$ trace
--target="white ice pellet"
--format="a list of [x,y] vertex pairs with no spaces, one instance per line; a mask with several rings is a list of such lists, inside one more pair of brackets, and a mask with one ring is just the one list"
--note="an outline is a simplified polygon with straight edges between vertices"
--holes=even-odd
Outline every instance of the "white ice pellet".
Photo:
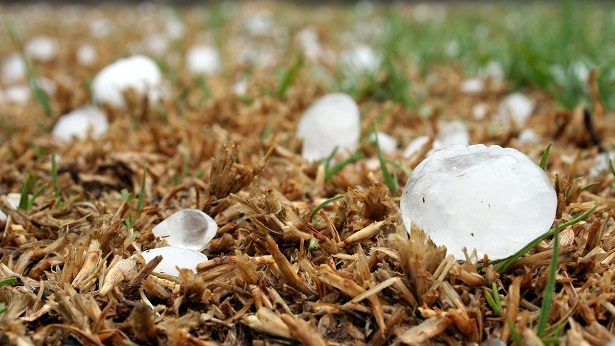
[[597,177],[603,173],[608,172],[610,168],[609,165],[609,159],[614,166],[615,164],[615,152],[608,153],[599,153],[596,157],[593,164],[590,168],[589,175],[592,177]]
[[318,34],[312,27],[307,27],[298,32],[296,36],[297,41],[303,52],[307,58],[316,61],[320,59],[324,53],[319,40]]
[[78,48],[77,55],[77,59],[78,63],[82,66],[90,66],[97,62],[97,52],[94,46],[90,44],[83,44]]
[[503,67],[500,62],[495,60],[491,60],[483,67],[479,73],[480,77],[487,78],[498,81],[503,80],[505,76],[505,72]]
[[30,88],[25,85],[10,85],[4,92],[4,99],[10,103],[19,104],[25,104],[30,99],[31,93]]
[[557,206],[556,193],[545,172],[526,155],[512,148],[503,148],[497,145],[487,146],[481,144],[468,146],[453,146],[430,155],[415,168],[404,189],[401,200],[402,219],[408,232],[414,224],[422,229],[439,245],[445,245],[456,258],[463,259],[462,247],[466,247],[469,252],[476,248],[479,258],[486,254],[493,259],[502,258],[511,255],[535,238],[549,229],[553,222]]
[[2,78],[3,82],[8,83],[12,83],[20,81],[25,79],[26,73],[26,64],[21,55],[14,53],[5,58],[3,62],[2,69]]
[[178,268],[183,269],[189,269],[196,273],[197,265],[208,260],[207,256],[199,252],[192,250],[168,246],[146,250],[141,253],[147,264],[157,256],[162,255],[162,260],[153,271],[160,274],[165,274],[173,276],[179,276],[179,272]]
[[73,138],[82,139],[86,138],[90,130],[93,138],[97,138],[107,131],[108,127],[108,122],[104,113],[100,110],[91,106],[81,107],[66,114],[59,118],[52,131],[52,137],[58,141],[67,142],[73,139]]
[[484,89],[484,82],[482,79],[478,78],[472,78],[463,81],[460,86],[460,90],[462,93],[469,94],[477,94],[481,93]]
[[343,68],[352,73],[368,73],[372,74],[378,71],[381,63],[381,57],[375,52],[373,48],[365,44],[357,44],[352,47],[344,51],[340,55],[340,60]]
[[[6,198],[8,203],[12,209],[17,209],[19,205],[21,197],[21,193],[10,193],[6,195]],[[0,212],[0,221],[6,221],[7,217],[8,216],[1,211]]]
[[539,143],[540,141],[540,137],[534,130],[530,128],[526,128],[520,132],[518,136],[518,140],[522,143],[533,144]]
[[443,149],[455,145],[461,145],[465,146],[469,145],[470,137],[469,132],[466,126],[463,122],[459,121],[452,121],[441,125],[437,136],[433,144],[432,151]]
[[430,138],[429,136],[419,136],[410,142],[406,148],[405,148],[403,153],[403,157],[407,159],[410,158],[422,150],[425,145],[429,142]]
[[472,117],[476,120],[484,120],[487,115],[489,108],[487,104],[485,103],[477,103],[472,109]]
[[131,89],[142,95],[147,93],[149,101],[155,102],[162,98],[162,79],[160,70],[153,60],[145,56],[140,55],[136,55],[126,58],[120,59],[113,63],[103,68],[95,77],[92,83],[92,87],[93,97],[96,102],[103,103],[108,103],[114,107],[124,107],[124,100],[123,91]]
[[218,50],[214,47],[207,45],[199,45],[193,47],[188,50],[186,59],[188,68],[193,73],[208,75],[213,75],[219,73],[221,69],[221,59]]
[[240,96],[244,96],[247,92],[248,86],[248,82],[246,78],[243,78],[238,81],[232,85],[232,90],[235,95]]
[[113,25],[111,21],[105,18],[98,18],[89,23],[89,30],[91,35],[96,38],[103,38],[108,36],[111,32]]
[[349,95],[341,93],[332,93],[324,96],[315,101],[305,112],[299,122],[297,132],[297,136],[303,140],[302,156],[309,161],[319,160],[326,157],[331,154],[336,147],[341,151],[346,151],[354,152],[357,146],[360,135],[360,118],[358,105]]
[[500,120],[504,125],[508,125],[511,121],[517,127],[521,128],[525,125],[532,114],[534,109],[534,103],[530,98],[523,94],[518,92],[508,95],[500,104],[498,114]]
[[56,57],[58,49],[56,40],[52,38],[45,36],[42,36],[31,39],[26,45],[25,48],[25,53],[30,59],[39,61],[44,62],[48,62],[52,60]]
[[382,152],[385,153],[389,153],[393,152],[397,150],[398,143],[396,138],[386,133],[379,131],[371,134],[369,138],[371,142],[376,142],[376,138],[378,139],[378,143]]
[[204,250],[215,236],[217,231],[217,224],[210,216],[198,209],[183,209],[173,214],[154,227],[152,231],[155,236],[165,239],[170,246],[199,251]]

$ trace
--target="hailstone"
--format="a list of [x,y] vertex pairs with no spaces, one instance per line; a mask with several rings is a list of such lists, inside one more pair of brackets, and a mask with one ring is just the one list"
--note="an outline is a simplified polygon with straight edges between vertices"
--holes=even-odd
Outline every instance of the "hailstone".
[[213,75],[219,73],[221,69],[221,59],[218,50],[214,47],[206,45],[202,45],[198,46],[195,46],[189,49],[187,53],[187,64],[190,71],[198,74]]
[[506,97],[501,103],[499,107],[499,117],[502,122],[507,125],[511,122],[516,126],[520,128],[524,127],[534,110],[534,102],[527,96],[521,93],[517,92]]
[[404,189],[400,204],[404,225],[409,232],[414,225],[424,230],[436,244],[443,245],[457,258],[463,258],[462,248],[466,247],[470,251],[476,248],[479,258],[486,254],[493,259],[506,257],[513,254],[529,242],[548,230],[554,221],[557,205],[556,193],[544,171],[523,153],[511,148],[503,148],[497,145],[487,146],[481,144],[468,146],[453,146],[431,154],[415,168]]
[[204,250],[215,236],[217,231],[217,224],[210,216],[198,209],[183,209],[173,214],[154,227],[152,231],[156,236],[165,239],[170,246],[199,251]]
[[100,110],[91,106],[81,107],[66,114],[59,118],[52,131],[53,138],[59,141],[69,141],[74,137],[80,139],[84,139],[88,135],[88,131],[92,131],[91,133],[94,139],[98,137],[107,131],[108,127],[108,122],[104,113]]
[[165,274],[175,276],[179,276],[179,272],[178,268],[182,268],[189,269],[195,272],[197,265],[208,260],[206,255],[196,251],[175,247],[168,246],[166,247],[156,248],[149,250],[143,251],[142,255],[146,262],[148,263],[153,260],[156,256],[160,255],[163,257],[161,262],[156,267],[153,272],[161,274]]

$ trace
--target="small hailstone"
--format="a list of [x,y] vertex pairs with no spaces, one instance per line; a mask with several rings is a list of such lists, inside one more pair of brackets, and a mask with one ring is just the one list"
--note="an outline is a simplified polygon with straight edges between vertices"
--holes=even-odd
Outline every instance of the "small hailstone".
[[370,141],[375,143],[377,137],[380,148],[383,153],[390,153],[396,151],[398,144],[396,139],[392,136],[380,131],[375,132],[370,135]]
[[246,78],[242,78],[234,84],[232,86],[233,93],[238,96],[244,96],[247,92],[248,86],[248,82]]
[[453,122],[446,123],[442,125],[434,142],[432,151],[443,149],[450,146],[457,145],[461,145],[465,146],[469,145],[470,138],[468,130],[466,126],[463,122],[459,121],[451,121]]
[[56,57],[58,49],[56,40],[52,38],[44,36],[40,36],[33,39],[28,42],[25,47],[25,53],[30,59],[46,62],[53,60]]
[[166,51],[169,45],[169,38],[162,34],[152,34],[145,38],[143,43],[147,51],[155,55],[163,55]]
[[10,55],[3,61],[2,70],[2,80],[6,83],[11,83],[19,81],[24,80],[26,75],[26,64],[22,57],[16,53]]
[[534,109],[534,102],[528,97],[521,93],[517,92],[507,96],[501,103],[499,109],[499,115],[500,119],[504,124],[508,124],[510,120],[518,127],[522,127],[525,125],[532,114]]
[[95,77],[92,84],[93,97],[95,101],[102,103],[108,103],[116,107],[123,107],[124,103],[123,90],[132,89],[140,94],[147,94],[150,101],[155,102],[161,98],[161,87],[162,79],[160,70],[153,60],[145,56],[140,55],[136,55],[126,58],[120,59],[113,63],[103,68]]
[[198,45],[200,46],[195,46],[189,49],[187,53],[187,64],[190,71],[198,74],[213,75],[219,73],[221,69],[221,59],[218,50],[214,47],[206,45]]
[[452,58],[456,57],[459,55],[460,51],[460,45],[458,41],[456,40],[453,40],[446,42],[444,47],[444,51],[447,57]]
[[499,61],[493,60],[488,62],[486,66],[482,68],[479,74],[481,77],[499,81],[504,79],[505,73],[504,69]]
[[467,94],[476,94],[481,93],[484,89],[484,82],[482,79],[478,78],[473,78],[465,80],[461,83],[460,90],[461,92]]
[[303,29],[297,33],[296,38],[303,52],[307,58],[315,61],[321,58],[323,54],[323,50],[320,43],[319,39],[318,34],[312,27],[308,27]]
[[475,120],[484,120],[488,112],[488,105],[484,103],[477,103],[472,109],[472,115]]
[[104,113],[95,107],[87,106],[76,109],[66,114],[59,118],[52,131],[53,138],[59,141],[69,142],[74,137],[81,139],[85,139],[90,130],[94,139],[106,132],[108,128],[108,122]]
[[77,55],[77,60],[80,65],[85,66],[90,66],[94,64],[97,60],[97,54],[96,50],[93,45],[87,44],[83,44],[78,48]]
[[597,177],[603,173],[609,171],[609,157],[611,161],[615,166],[615,152],[610,153],[599,153],[596,157],[593,164],[590,168],[589,176],[593,177]]
[[351,72],[368,73],[374,73],[378,71],[381,63],[381,58],[373,49],[373,48],[365,44],[357,44],[351,48],[342,52],[340,58],[342,65]]
[[536,132],[532,129],[530,128],[526,128],[520,132],[518,136],[518,140],[522,143],[535,144],[540,142],[540,138]]
[[25,85],[13,85],[4,90],[4,99],[9,102],[16,104],[25,104],[30,99],[31,93],[30,88]]
[[164,247],[156,248],[141,252],[143,257],[147,263],[153,260],[156,256],[161,255],[163,258],[153,271],[156,273],[165,274],[175,276],[179,276],[179,272],[178,268],[182,268],[189,269],[196,273],[197,265],[208,260],[207,256],[199,252],[192,250],[168,246]]
[[358,105],[349,95],[341,93],[332,93],[324,96],[315,101],[305,112],[299,122],[297,132],[297,136],[303,140],[302,156],[307,160],[312,161],[322,159],[331,154],[337,146],[340,151],[347,150],[353,153],[357,146],[360,134],[360,118]]
[[586,84],[589,78],[590,72],[590,68],[582,61],[576,61],[578,62],[574,62],[571,66],[573,72],[579,81],[584,82],[582,83]]
[[154,227],[152,231],[155,236],[165,239],[170,246],[182,248],[191,250],[200,251],[206,248],[211,240],[215,237],[217,230],[217,224],[209,215],[197,209],[183,209],[173,214]]
[[89,23],[89,27],[90,33],[93,37],[100,38],[108,37],[110,33],[113,26],[112,22],[105,18],[98,18]]
[[[12,209],[17,209],[21,198],[21,194],[19,193],[10,193],[6,195],[6,198],[8,203]],[[0,221],[6,221],[7,217],[8,216],[1,211],[0,212]]]
[[403,152],[403,157],[407,159],[410,158],[420,151],[425,145],[429,142],[430,138],[429,136],[419,136],[410,142]]
[[416,167],[404,189],[401,201],[402,219],[408,232],[414,224],[422,229],[438,244],[445,245],[450,253],[459,258],[463,258],[462,248],[477,249],[479,258],[486,254],[493,258],[503,258],[513,254],[533,239],[547,231],[553,222],[557,206],[557,195],[545,172],[526,155],[512,148],[503,148],[496,145],[488,146],[482,145],[455,146],[433,153]]
[[267,11],[260,11],[252,14],[246,17],[243,22],[244,27],[251,36],[258,37],[265,37],[270,35],[274,29],[275,24],[271,13]]

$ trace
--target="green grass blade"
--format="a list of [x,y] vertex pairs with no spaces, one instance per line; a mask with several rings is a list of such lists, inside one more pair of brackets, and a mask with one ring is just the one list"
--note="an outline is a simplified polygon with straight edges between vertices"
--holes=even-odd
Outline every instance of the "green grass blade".
[[548,231],[536,238],[525,246],[520,250],[514,254],[508,257],[503,259],[497,260],[490,262],[495,265],[497,272],[501,273],[507,270],[521,257],[536,246],[537,244],[558,232],[559,232],[572,225],[584,220],[595,211],[598,205],[594,205],[593,207],[582,213],[571,220],[560,225],[552,228]]
[[554,142],[550,142],[546,148],[543,152],[542,157],[540,162],[540,166],[544,171],[546,168],[547,162],[550,150],[553,143]]
[[2,303],[0,303],[0,313],[4,313],[2,312],[6,311],[6,308],[4,304]]
[[489,292],[488,289],[483,287],[483,294],[487,303],[490,307],[494,313],[495,315],[499,315],[501,311],[498,308],[497,304],[494,299],[490,292],[489,294]]
[[511,332],[511,337],[516,346],[520,346],[524,345],[523,340],[513,321],[509,319],[507,319],[507,323]]
[[608,166],[610,172],[615,178],[615,167],[612,160],[611,159],[609,154],[607,153],[605,154],[607,158]]
[[553,300],[553,294],[556,278],[558,265],[559,251],[559,230],[557,230],[554,235],[553,254],[546,286],[545,285],[543,296],[537,330],[537,334],[540,338],[543,336],[548,322],[548,317],[549,317]]
[[[375,139],[377,148],[377,152],[380,165],[384,178],[385,182],[390,191],[396,192],[399,191],[399,185],[397,179],[394,178],[389,171],[386,164],[386,160],[384,156],[380,147],[378,136],[376,134]],[[377,133],[376,129],[374,129],[374,133]]]
[[313,220],[320,210],[327,206],[328,205],[344,197],[344,195],[337,195],[335,196],[330,198],[324,201],[320,204],[314,208],[310,214],[310,220]]
[[9,277],[2,280],[0,280],[0,287],[6,286],[8,285],[12,285],[16,283],[17,283],[17,281],[16,277]]
[[136,214],[139,215],[142,209],[144,202],[145,192],[144,194],[145,188],[146,178],[147,172],[145,168],[144,168],[143,172],[143,176],[141,181],[139,194],[137,202],[136,210]]
[[27,175],[21,186],[20,193],[21,193],[18,208],[24,210],[29,210],[31,205],[30,201],[32,192],[37,181],[38,181],[38,177],[33,176],[31,172],[27,174]]
[[500,315],[502,310],[502,306],[497,286],[495,282],[492,282],[492,290],[494,301],[498,309],[498,313],[496,314]]
[[332,166],[328,165],[325,166],[325,181],[329,181],[347,165],[358,161],[364,158],[364,154],[357,152],[351,156],[340,161],[336,163]]
[[51,156],[51,175],[52,183],[56,200],[60,204],[62,200],[61,193],[58,178],[58,173],[55,154],[54,152]]
[[296,60],[291,67],[286,70],[281,77],[279,85],[277,92],[277,96],[280,98],[284,98],[288,89],[292,84],[298,75],[300,71],[304,64],[304,60],[302,55],[300,55]]

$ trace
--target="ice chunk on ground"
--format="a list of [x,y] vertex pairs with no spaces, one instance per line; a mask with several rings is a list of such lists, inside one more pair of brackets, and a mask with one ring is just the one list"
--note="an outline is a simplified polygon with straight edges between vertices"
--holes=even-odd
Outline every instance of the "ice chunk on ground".
[[22,57],[16,53],[10,55],[3,61],[2,70],[2,80],[6,83],[11,83],[19,81],[24,80],[26,75],[26,64]]
[[509,95],[501,102],[498,113],[501,121],[507,126],[512,120],[512,123],[519,128],[523,128],[532,114],[534,109],[534,102],[528,97],[521,93],[517,92]]
[[410,158],[420,151],[425,145],[429,142],[430,138],[429,136],[419,136],[409,143],[407,147],[405,149],[403,153],[403,157],[406,158]]
[[170,246],[193,250],[200,251],[206,248],[211,240],[215,237],[217,230],[217,224],[210,216],[198,209],[183,209],[173,214],[157,225],[152,230],[153,234],[158,237],[165,239]]
[[77,60],[81,66],[90,66],[94,64],[97,60],[97,53],[95,47],[90,44],[83,44],[78,48],[77,55]]
[[460,86],[460,90],[462,93],[469,94],[477,94],[481,93],[484,89],[484,82],[482,79],[478,78],[472,78],[463,81]]
[[204,45],[198,45],[200,46],[195,46],[189,49],[187,53],[187,64],[190,71],[198,74],[213,75],[219,73],[221,69],[221,59],[218,50],[212,46]]
[[534,144],[539,143],[540,141],[540,137],[534,130],[530,128],[526,128],[519,133],[518,138],[521,143]]
[[609,171],[609,158],[614,166],[615,164],[615,152],[610,153],[599,153],[595,159],[593,164],[590,169],[589,175],[592,177],[597,177],[603,173]]
[[436,244],[443,245],[457,258],[463,258],[462,248],[467,247],[469,252],[476,248],[479,258],[485,254],[494,259],[511,255],[535,238],[548,230],[553,223],[557,205],[557,197],[553,187],[543,170],[524,154],[514,149],[497,146],[473,145],[469,146],[455,146],[433,153],[416,167],[406,185],[401,198],[402,219],[408,232],[414,224],[426,231]]
[[488,110],[488,105],[484,103],[478,103],[473,107],[472,111],[472,115],[475,120],[482,120],[486,117]]
[[468,129],[464,123],[460,121],[454,121],[442,124],[438,133],[436,139],[433,144],[433,151],[443,149],[450,146],[455,145],[461,145],[465,146],[469,145],[470,138]]
[[491,60],[487,64],[479,73],[480,77],[488,78],[499,81],[504,79],[505,73],[504,69],[499,61]]
[[43,62],[47,62],[52,60],[56,57],[58,49],[56,40],[52,38],[44,36],[40,36],[32,39],[26,44],[25,49],[25,54],[31,59]]
[[353,73],[368,73],[372,74],[378,71],[381,63],[381,58],[371,47],[365,44],[355,44],[353,47],[342,52],[340,56],[340,60],[344,68]]
[[314,29],[310,27],[306,27],[300,31],[296,34],[296,38],[303,52],[308,59],[315,61],[319,60],[323,55],[324,53],[319,40],[318,33]]
[[303,140],[302,156],[307,160],[317,160],[322,159],[331,154],[337,146],[340,151],[347,150],[353,153],[357,146],[360,134],[360,118],[358,105],[349,95],[341,93],[332,93],[324,96],[315,101],[305,112],[299,122],[297,132],[297,136]]
[[383,153],[389,153],[394,152],[397,148],[398,143],[396,139],[390,135],[380,131],[371,134],[369,138],[371,142],[375,143],[377,137],[380,148]]
[[93,138],[97,138],[108,130],[108,122],[104,113],[97,108],[90,106],[80,108],[76,109],[66,114],[59,118],[52,131],[53,138],[59,141],[69,141],[74,137],[80,139],[86,138],[90,130]]
[[118,107],[124,107],[124,99],[123,94],[124,90],[132,89],[141,95],[147,94],[150,101],[155,102],[161,98],[161,87],[162,79],[160,70],[153,60],[145,56],[140,55],[137,55],[126,58],[120,59],[102,69],[96,76],[93,81],[92,86],[93,97],[95,101],[102,103],[108,103],[113,106]]
[[[10,193],[6,195],[6,198],[8,202],[12,209],[17,209],[21,198],[21,194],[19,193]],[[0,209],[0,221],[6,221],[7,217],[7,215],[3,213]]]
[[197,265],[208,260],[207,256],[199,252],[192,250],[168,246],[148,250],[141,252],[147,264],[148,263],[153,260],[156,256],[161,255],[163,258],[154,270],[155,273],[165,274],[175,276],[179,276],[179,270],[176,268],[185,268],[196,272]]

